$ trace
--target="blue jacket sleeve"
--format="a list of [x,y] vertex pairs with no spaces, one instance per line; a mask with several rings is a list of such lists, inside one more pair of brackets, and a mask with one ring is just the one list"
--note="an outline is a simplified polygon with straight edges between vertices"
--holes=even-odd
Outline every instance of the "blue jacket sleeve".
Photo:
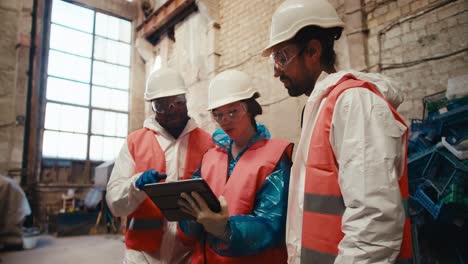
[[253,212],[248,215],[235,215],[230,217],[228,221],[227,233],[224,238],[217,238],[207,233],[207,241],[212,249],[222,256],[238,256],[255,255],[267,249],[275,247],[284,243],[285,237],[285,227],[289,180],[291,163],[288,157],[284,156],[280,161],[275,169],[266,179],[256,196],[254,208]]

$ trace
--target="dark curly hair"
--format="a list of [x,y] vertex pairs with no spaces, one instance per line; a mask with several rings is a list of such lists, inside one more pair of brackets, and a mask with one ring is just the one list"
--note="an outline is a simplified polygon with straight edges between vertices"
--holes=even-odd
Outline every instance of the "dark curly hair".
[[333,50],[334,41],[339,39],[342,33],[343,28],[339,27],[327,28],[323,28],[315,26],[307,26],[298,31],[298,33],[292,38],[292,42],[299,46],[304,45],[313,39],[318,40],[321,44],[322,48],[321,57],[321,63],[323,67],[328,68],[332,68],[335,64],[336,59],[336,55],[334,49]]
[[247,107],[247,111],[250,115],[250,120],[252,125],[255,129],[256,131],[256,122],[255,118],[257,115],[261,115],[263,112],[261,105],[257,102],[256,98],[260,97],[259,96],[259,94],[257,92],[255,95],[250,98],[242,100],[241,102],[245,103]]

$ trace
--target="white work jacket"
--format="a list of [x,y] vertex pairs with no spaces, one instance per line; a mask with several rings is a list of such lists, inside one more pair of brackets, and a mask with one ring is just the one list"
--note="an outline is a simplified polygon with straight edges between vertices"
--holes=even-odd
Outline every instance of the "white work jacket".
[[[126,141],[117,158],[110,178],[107,187],[106,201],[110,209],[115,216],[127,216],[135,210],[145,198],[146,194],[135,186],[135,182],[142,173],[135,173],[135,163],[129,151]],[[175,139],[155,120],[154,115],[144,121],[144,127],[157,132],[155,136],[165,154],[166,166],[167,182],[172,181],[181,180],[184,175],[185,162],[189,137],[189,133],[197,127],[194,121],[190,119],[185,128],[179,137]],[[153,254],[146,252],[126,249],[124,263],[128,264],[132,263],[146,263],[150,264],[157,263],[189,263],[191,249],[184,246],[177,237],[177,222],[170,222],[164,221],[162,241],[160,251]]]
[[[345,235],[339,245],[339,252],[334,263],[393,263],[397,257],[402,240],[405,215],[398,184],[399,178],[402,174],[406,149],[404,135],[407,127],[395,120],[385,101],[367,89],[352,89],[346,91],[338,98],[334,111],[329,139],[339,166],[339,183],[346,209],[342,219],[342,230]],[[288,254],[288,263],[300,263],[302,231],[305,171],[305,163],[308,158],[309,144],[316,120],[330,90],[328,88],[336,83],[346,74],[351,73],[360,79],[373,83],[395,109],[403,101],[401,93],[389,79],[379,74],[368,74],[352,71],[342,71],[332,74],[322,72],[305,106],[302,130],[291,173],[287,216],[286,239]],[[381,159],[375,158],[384,155],[395,157],[382,164]],[[349,162],[348,158],[357,156],[365,160],[357,162]],[[363,126],[364,120],[373,119],[373,127]],[[352,155],[353,151],[361,151],[369,155]],[[382,139],[385,134],[391,136]],[[382,262],[384,258],[391,261]],[[346,170],[342,167],[346,163]]]

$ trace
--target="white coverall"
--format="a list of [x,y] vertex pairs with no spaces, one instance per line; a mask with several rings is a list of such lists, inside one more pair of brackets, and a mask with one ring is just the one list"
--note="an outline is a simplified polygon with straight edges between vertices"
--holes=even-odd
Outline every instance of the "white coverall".
[[[346,91],[338,98],[333,115],[329,139],[339,166],[339,184],[346,208],[342,220],[342,230],[345,235],[339,245],[339,253],[334,263],[393,263],[398,255],[403,236],[403,228],[405,220],[405,214],[399,189],[398,181],[404,167],[404,158],[406,151],[404,134],[407,127],[394,119],[391,111],[384,100],[365,88],[354,88]],[[373,83],[395,109],[403,100],[401,93],[390,80],[380,74],[368,74],[352,71],[342,71],[332,74],[322,72],[305,106],[301,136],[291,172],[287,218],[286,239],[288,254],[288,263],[300,263],[302,231],[305,167],[308,155],[309,145],[315,122],[331,86],[341,79],[344,74],[351,73],[360,79]],[[375,126],[365,126],[370,119]],[[369,155],[355,155],[358,150]],[[370,230],[380,230],[376,240],[376,233]]]
[[[135,210],[145,198],[146,194],[135,186],[135,182],[142,173],[135,173],[135,163],[129,151],[127,142],[125,142],[116,161],[110,178],[107,187],[106,201],[110,209],[115,216],[127,216]],[[155,120],[154,115],[143,122],[145,127],[157,132],[155,135],[165,154],[166,162],[166,166],[167,182],[171,181],[182,180],[184,173],[189,133],[197,127],[194,121],[190,119],[185,128],[179,137],[175,139]],[[147,264],[160,263],[189,263],[191,250],[183,245],[177,237],[177,222],[170,222],[164,221],[163,226],[163,236],[160,251],[153,253],[126,249],[124,263],[128,264],[139,263]]]

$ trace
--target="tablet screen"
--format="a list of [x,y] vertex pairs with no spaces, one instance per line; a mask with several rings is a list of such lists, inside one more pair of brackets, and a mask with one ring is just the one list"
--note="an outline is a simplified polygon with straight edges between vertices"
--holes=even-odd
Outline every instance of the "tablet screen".
[[194,217],[181,211],[177,201],[181,199],[180,195],[183,191],[188,194],[195,192],[199,193],[204,199],[211,210],[215,212],[220,212],[221,208],[220,204],[216,196],[212,191],[204,179],[201,178],[193,179],[170,182],[163,182],[144,185],[143,189],[153,202],[161,211],[168,221],[194,220]]

